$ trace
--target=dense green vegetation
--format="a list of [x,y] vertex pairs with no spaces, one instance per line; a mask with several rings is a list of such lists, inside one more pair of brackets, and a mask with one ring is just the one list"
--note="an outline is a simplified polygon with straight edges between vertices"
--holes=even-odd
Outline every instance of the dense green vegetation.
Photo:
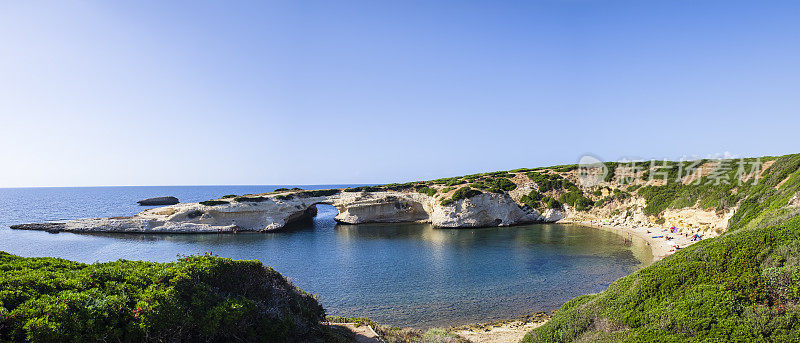
[[557,200],[548,196],[546,196],[542,198],[542,203],[549,209],[562,209],[563,205]]
[[222,205],[227,204],[231,204],[227,201],[215,200],[207,200],[209,201],[204,201],[200,202],[201,205],[210,206]]
[[422,187],[416,190],[421,194],[425,194],[429,196],[433,196],[438,192],[434,189],[429,187]]
[[758,341],[789,342],[800,336],[800,309],[795,306],[800,297],[800,217],[780,226],[747,230],[695,244],[664,260],[615,282],[603,293],[578,297],[565,304],[548,323],[526,336],[525,342],[616,341],[643,342],[714,341]]
[[552,190],[559,190],[564,188],[564,183],[571,184],[571,183],[558,174],[544,174],[536,172],[528,172],[526,174],[530,180],[534,181],[539,187],[539,192],[546,192]]
[[[740,184],[739,180],[742,176],[742,171],[737,168],[735,160],[726,160],[712,171],[711,175],[702,177],[688,184],[681,183],[676,177],[668,177],[668,184],[661,186],[646,186],[638,189],[638,194],[646,199],[648,205],[643,209],[646,214],[658,214],[669,208],[691,207],[696,204],[702,208],[724,211],[737,206],[741,207],[735,216],[757,215],[761,210],[785,206],[798,187],[797,182],[789,182],[783,189],[776,189],[777,185],[791,176],[800,166],[800,154],[784,156],[776,160],[774,164],[770,167],[763,179],[750,178]],[[670,169],[670,175],[681,166],[677,165]],[[718,181],[714,176],[721,176],[722,181]],[[755,159],[747,159],[746,162],[753,162]],[[783,221],[788,217],[783,216]]]
[[[800,195],[800,154],[779,157],[758,182],[751,178],[739,185],[733,170],[721,169],[711,172],[730,176],[731,184],[711,183],[709,178],[704,178],[694,184],[685,185],[677,180],[662,186],[648,186],[638,189],[638,193],[647,199],[648,213],[659,213],[667,208],[700,205],[707,208],[725,209],[738,205],[737,213],[730,219],[728,232],[720,237],[699,242],[650,266],[618,280],[602,293],[575,298],[559,309],[548,323],[528,334],[523,342],[586,342],[590,341],[655,342],[744,342],[791,342],[800,336],[800,207],[787,205],[792,198]],[[672,164],[667,167],[673,171],[681,164]],[[613,196],[627,196],[620,191]]]
[[470,184],[470,187],[481,189],[491,193],[502,193],[516,189],[517,185],[506,177],[491,177],[481,180],[483,181],[477,181]]
[[344,189],[344,192],[377,192],[386,190],[383,187],[379,186],[359,186],[361,187],[356,187],[348,188]]
[[173,263],[159,263],[121,260],[107,263],[85,264],[54,258],[21,258],[0,251],[0,341],[64,342],[114,341],[119,342],[160,341],[262,341],[275,342],[298,341],[330,341],[325,329],[319,323],[324,317],[324,311],[314,297],[293,286],[277,272],[257,261],[236,261],[207,255],[184,257]]
[[595,204],[592,200],[585,197],[582,192],[573,190],[566,193],[562,194],[559,200],[561,203],[571,205],[575,210],[582,211],[586,210],[592,207]]
[[480,190],[473,189],[468,186],[457,189],[449,199],[443,199],[440,203],[444,206],[451,204],[459,200],[466,199],[482,194]]
[[340,189],[325,189],[321,190],[315,190],[303,191],[296,194],[300,196],[314,197],[331,196],[340,193]]
[[542,206],[541,200],[545,197],[540,193],[535,190],[531,190],[528,195],[523,195],[520,200],[523,204],[531,208],[536,209]]
[[454,177],[452,178],[444,178],[431,181],[434,184],[446,186],[453,186],[463,184],[467,182],[467,181],[462,179],[459,177]]
[[254,196],[238,196],[240,197],[235,197],[233,200],[237,202],[263,202],[268,200],[270,199],[266,197]]

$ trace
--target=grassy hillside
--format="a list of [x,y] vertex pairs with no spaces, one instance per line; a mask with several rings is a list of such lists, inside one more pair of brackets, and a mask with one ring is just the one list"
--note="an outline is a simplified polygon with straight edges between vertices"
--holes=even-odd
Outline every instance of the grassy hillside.
[[307,341],[332,341],[320,323],[325,313],[314,297],[293,286],[280,274],[256,261],[237,261],[209,256],[191,256],[172,263],[159,263],[123,260],[109,263],[85,264],[54,258],[24,258],[0,252],[0,341],[63,342],[113,341],[129,342],[150,341],[268,341],[276,342]]
[[690,186],[671,184],[646,187],[638,191],[646,198],[653,213],[671,207],[695,205],[737,208],[735,214],[730,220],[728,232],[722,236],[695,244],[651,266],[618,280],[602,293],[575,298],[559,309],[548,323],[528,334],[523,342],[574,342],[607,341],[642,342],[725,341],[777,342],[796,341],[800,334],[800,218],[796,200],[800,191],[800,155],[788,155],[776,159],[766,172],[763,180],[740,185]]

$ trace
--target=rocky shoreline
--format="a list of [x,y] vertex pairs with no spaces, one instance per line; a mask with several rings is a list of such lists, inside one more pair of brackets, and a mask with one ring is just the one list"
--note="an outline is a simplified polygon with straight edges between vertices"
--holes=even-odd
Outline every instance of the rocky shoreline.
[[246,231],[276,231],[313,215],[317,204],[328,204],[337,208],[339,212],[335,219],[339,222],[350,224],[375,223],[424,222],[443,228],[467,228],[508,226],[540,222],[555,222],[565,217],[565,212],[552,209],[541,211],[521,206],[509,193],[484,193],[444,204],[435,197],[412,191],[353,191],[337,190],[277,192],[213,200],[197,203],[185,203],[149,209],[130,217],[95,218],[71,220],[62,222],[12,225],[11,229],[38,230],[53,232],[157,233],[232,233]]

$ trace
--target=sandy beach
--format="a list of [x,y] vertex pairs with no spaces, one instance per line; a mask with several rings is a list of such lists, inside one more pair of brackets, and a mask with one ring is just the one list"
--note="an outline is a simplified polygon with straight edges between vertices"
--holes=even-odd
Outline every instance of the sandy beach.
[[[670,228],[658,227],[633,227],[607,223],[597,220],[578,222],[581,225],[604,229],[608,229],[627,236],[633,235],[646,241],[651,249],[653,256],[653,262],[660,260],[674,253],[679,250],[697,242],[691,239],[697,231],[689,229],[680,229],[675,233],[670,232]],[[702,238],[708,238],[701,233]]]

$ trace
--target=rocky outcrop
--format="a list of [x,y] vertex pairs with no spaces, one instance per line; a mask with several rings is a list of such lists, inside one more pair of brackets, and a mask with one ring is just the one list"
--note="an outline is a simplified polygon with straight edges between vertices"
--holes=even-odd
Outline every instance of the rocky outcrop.
[[175,197],[169,196],[164,197],[157,197],[145,199],[137,202],[140,206],[154,206],[173,205],[179,203],[179,199]]
[[521,206],[507,193],[485,193],[445,205],[435,197],[411,191],[344,192],[339,191],[331,195],[314,196],[302,191],[296,191],[216,200],[199,203],[185,203],[145,210],[131,217],[102,218],[73,220],[57,223],[14,225],[13,229],[22,229],[76,232],[170,233],[208,233],[246,231],[271,231],[281,229],[292,223],[312,215],[316,204],[330,204],[338,209],[337,221],[348,224],[406,222],[427,222],[439,227],[453,228],[507,226],[544,221],[557,221],[565,216],[560,211],[549,210],[544,213]]

